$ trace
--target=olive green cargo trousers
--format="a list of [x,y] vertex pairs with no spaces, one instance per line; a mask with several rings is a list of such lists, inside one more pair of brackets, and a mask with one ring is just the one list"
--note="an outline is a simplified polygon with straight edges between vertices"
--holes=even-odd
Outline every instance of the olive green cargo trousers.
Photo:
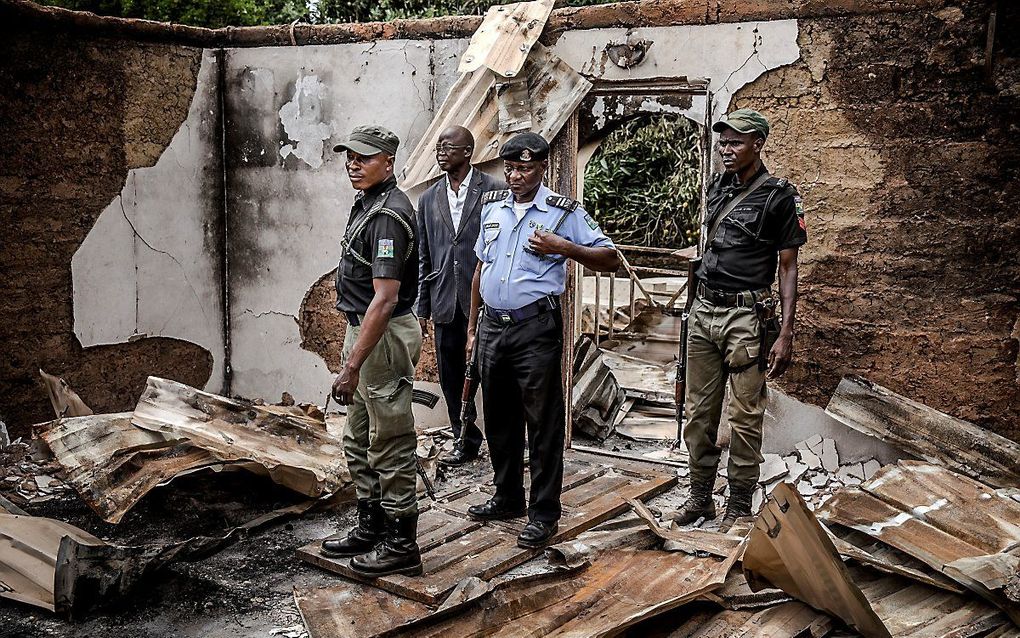
[[[421,329],[415,315],[409,313],[399,317],[391,318],[383,335],[362,366],[359,381],[352,404],[348,406],[344,442],[346,459],[359,499],[380,499],[383,510],[393,519],[417,512],[415,452],[417,446],[412,409],[413,380],[422,345]],[[361,326],[348,326],[344,340],[343,357],[347,360],[360,332]]]
[[727,412],[731,435],[727,476],[731,484],[754,485],[760,476],[762,437],[766,395],[765,373],[756,363],[739,372],[726,373],[730,369],[739,369],[757,360],[760,348],[759,338],[762,327],[752,308],[719,306],[699,297],[694,300],[688,322],[686,390],[685,413],[688,419],[684,431],[684,439],[689,453],[691,476],[715,476],[722,449],[716,444],[719,423],[722,412],[725,384],[729,382],[729,400]]

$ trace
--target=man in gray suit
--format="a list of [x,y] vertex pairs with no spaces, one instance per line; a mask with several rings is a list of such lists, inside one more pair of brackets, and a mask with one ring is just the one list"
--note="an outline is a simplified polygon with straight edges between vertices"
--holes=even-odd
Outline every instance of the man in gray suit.
[[505,183],[471,167],[470,160],[473,153],[474,139],[470,131],[462,126],[451,126],[442,132],[436,147],[437,164],[447,174],[423,193],[418,203],[419,254],[420,258],[418,311],[423,337],[427,336],[427,322],[431,319],[434,324],[440,384],[447,403],[453,433],[457,440],[453,453],[440,461],[447,465],[461,465],[476,459],[482,442],[482,434],[475,422],[475,413],[472,405],[465,424],[460,421],[461,394],[466,368],[467,316],[470,310],[472,278],[477,264],[474,247],[479,231],[482,193],[505,188]]

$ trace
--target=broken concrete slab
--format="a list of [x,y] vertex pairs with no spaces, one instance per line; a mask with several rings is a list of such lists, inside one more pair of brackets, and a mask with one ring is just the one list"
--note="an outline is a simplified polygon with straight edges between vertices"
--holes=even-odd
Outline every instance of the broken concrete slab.
[[1020,486],[1020,444],[919,403],[860,377],[848,376],[841,380],[825,411],[850,427],[888,442],[911,454],[933,463],[938,463],[995,487]]
[[835,445],[835,441],[831,439],[823,439],[822,450],[820,454],[823,468],[826,472],[833,473],[839,469],[839,457]]
[[827,534],[808,509],[800,495],[787,483],[777,487],[754,523],[742,558],[744,572],[753,591],[765,585],[777,587],[818,609],[822,609],[844,620],[867,638],[890,638],[889,632],[852,579]]
[[315,497],[336,492],[350,482],[341,439],[328,433],[324,422],[302,415],[282,413],[238,399],[232,399],[204,392],[177,382],[151,376],[132,416],[132,423],[140,428],[160,433],[172,439],[178,439],[212,453],[221,460],[249,460],[264,467],[274,481],[306,495]]
[[789,473],[789,468],[783,458],[777,454],[764,454],[764,461],[761,465],[759,483],[769,483],[785,476]]

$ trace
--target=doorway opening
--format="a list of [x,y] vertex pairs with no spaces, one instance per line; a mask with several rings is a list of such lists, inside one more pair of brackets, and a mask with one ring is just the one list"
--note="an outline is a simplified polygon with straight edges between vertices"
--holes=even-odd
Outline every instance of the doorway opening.
[[624,265],[616,273],[598,274],[577,266],[574,275],[573,334],[577,336],[571,358],[570,442],[575,449],[686,467],[686,450],[676,446],[679,432],[674,395],[674,383],[680,343],[681,316],[687,297],[688,262],[697,255],[710,163],[711,132],[708,123],[711,101],[706,81],[679,79],[653,83],[609,82],[596,86],[578,111],[577,192],[585,207],[617,245]]

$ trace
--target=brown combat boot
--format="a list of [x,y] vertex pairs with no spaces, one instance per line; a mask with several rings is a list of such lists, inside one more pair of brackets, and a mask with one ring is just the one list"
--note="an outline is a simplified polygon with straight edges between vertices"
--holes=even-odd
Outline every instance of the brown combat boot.
[[728,533],[738,518],[753,516],[751,510],[753,493],[756,486],[756,483],[738,483],[730,482],[729,487],[729,495],[727,501],[725,513],[718,530],[722,533]]
[[715,481],[715,473],[701,475],[691,472],[691,483],[689,496],[682,506],[674,519],[677,525],[688,525],[695,522],[700,518],[711,519],[716,518],[716,510],[712,494]]

